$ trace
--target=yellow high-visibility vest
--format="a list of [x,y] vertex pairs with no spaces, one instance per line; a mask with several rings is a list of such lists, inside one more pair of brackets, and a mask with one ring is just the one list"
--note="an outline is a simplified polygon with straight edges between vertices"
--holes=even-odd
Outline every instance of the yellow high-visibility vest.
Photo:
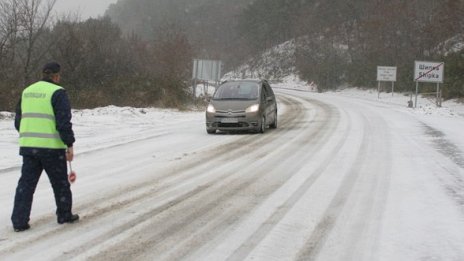
[[61,139],[56,127],[56,120],[51,100],[54,93],[58,90],[62,89],[62,87],[44,81],[40,81],[26,88],[22,93],[21,108],[22,111],[20,129],[20,147],[42,148],[57,149],[66,149],[67,147]]

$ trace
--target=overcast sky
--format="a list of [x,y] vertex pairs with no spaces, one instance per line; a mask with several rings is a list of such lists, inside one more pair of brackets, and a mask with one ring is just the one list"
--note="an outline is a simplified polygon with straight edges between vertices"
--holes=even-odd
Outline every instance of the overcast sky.
[[117,0],[57,0],[54,10],[57,14],[66,14],[79,12],[82,19],[86,19],[90,17],[96,18],[97,17],[103,15],[109,5],[113,3],[117,2]]

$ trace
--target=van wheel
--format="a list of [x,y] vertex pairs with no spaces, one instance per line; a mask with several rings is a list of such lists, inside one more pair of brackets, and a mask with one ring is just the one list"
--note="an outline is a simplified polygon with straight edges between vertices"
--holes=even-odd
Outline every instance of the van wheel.
[[265,133],[266,125],[266,120],[264,116],[262,116],[261,121],[259,132],[261,133]]
[[274,122],[268,126],[271,127],[269,128],[276,129],[277,127],[277,112],[276,110],[274,117]]

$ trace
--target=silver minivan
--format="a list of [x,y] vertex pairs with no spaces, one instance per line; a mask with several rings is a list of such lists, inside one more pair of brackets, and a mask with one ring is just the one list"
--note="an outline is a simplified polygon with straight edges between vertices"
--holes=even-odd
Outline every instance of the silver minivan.
[[218,87],[209,104],[206,110],[206,129],[208,134],[213,134],[217,131],[254,131],[264,133],[267,127],[273,128],[277,128],[277,105],[275,95],[269,83],[265,80],[234,80],[225,82]]

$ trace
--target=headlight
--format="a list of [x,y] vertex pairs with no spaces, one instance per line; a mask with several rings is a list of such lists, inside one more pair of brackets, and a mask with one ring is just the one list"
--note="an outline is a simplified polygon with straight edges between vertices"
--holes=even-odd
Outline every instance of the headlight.
[[215,113],[216,111],[213,105],[209,104],[207,108],[207,112],[211,113]]
[[246,111],[248,113],[257,112],[259,109],[259,104],[254,104],[256,105],[253,105],[247,108]]

